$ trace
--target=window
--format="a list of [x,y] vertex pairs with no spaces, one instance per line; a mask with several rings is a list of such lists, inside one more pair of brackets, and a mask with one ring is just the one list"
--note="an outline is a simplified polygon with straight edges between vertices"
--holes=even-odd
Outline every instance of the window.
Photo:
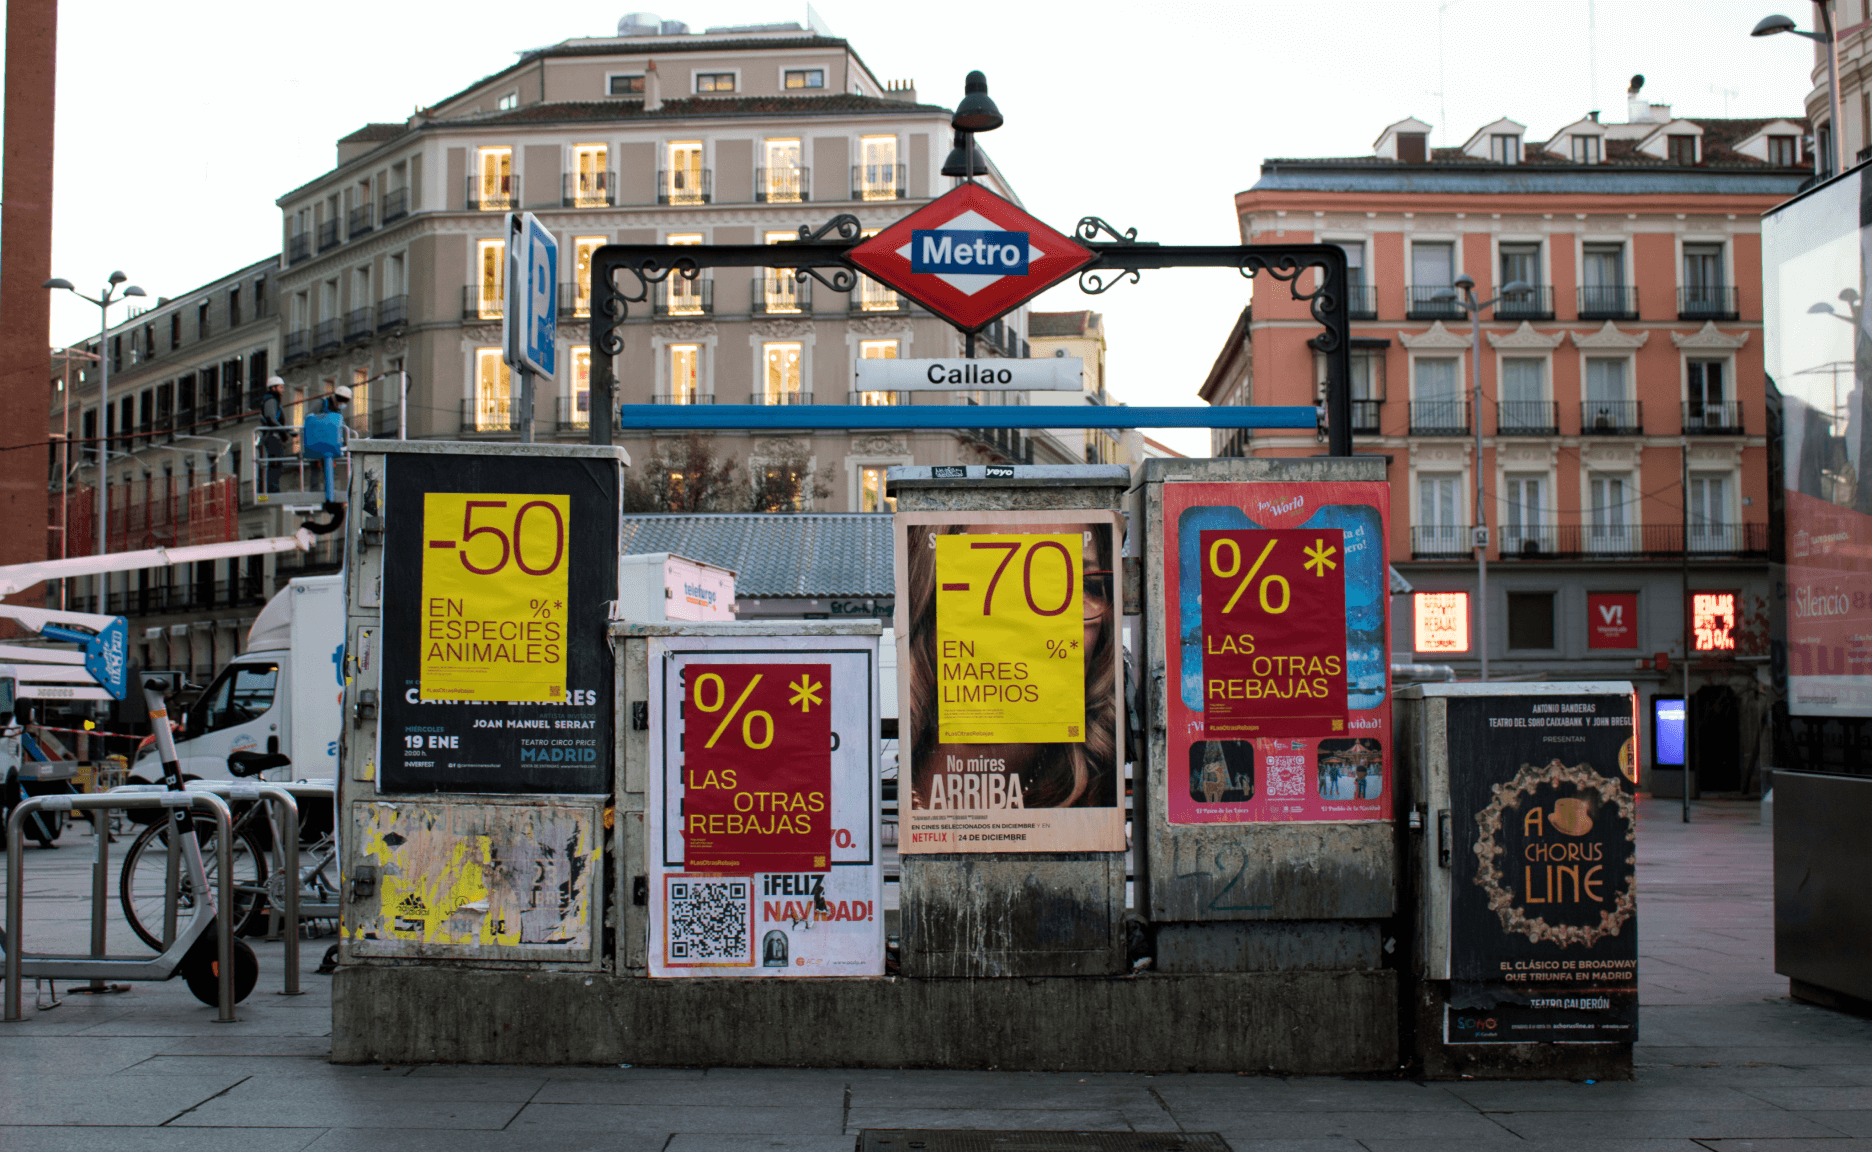
[[1492,134],[1490,140],[1490,156],[1492,161],[1503,164],[1515,164],[1519,158],[1520,148],[1520,136],[1513,134]]
[[[861,359],[897,359],[899,355],[899,341],[892,339],[884,340],[860,340],[859,345],[859,355]],[[895,399],[890,391],[868,391],[860,394],[859,403],[863,405],[882,405],[894,403]]]
[[1684,247],[1683,263],[1684,269],[1684,287],[1694,290],[1706,290],[1718,288],[1724,285],[1722,244],[1696,244],[1686,243]]
[[825,87],[825,71],[819,67],[809,69],[795,69],[785,70],[783,74],[783,88],[788,89],[820,89]]
[[1622,358],[1589,358],[1586,363],[1587,375],[1586,398],[1590,403],[1623,404],[1627,399],[1626,369],[1627,361]]
[[172,351],[181,348],[181,320],[179,310],[170,314],[170,347]]
[[1454,272],[1454,245],[1449,242],[1415,242],[1412,246],[1412,282],[1414,287],[1427,288],[1443,288],[1452,286]]
[[588,427],[591,404],[590,378],[591,374],[591,354],[589,346],[573,346],[571,350],[571,413],[569,418],[561,423],[580,430]]
[[865,513],[896,512],[896,498],[886,495],[886,473],[889,466],[880,465],[860,467],[859,484],[859,511]]
[[[1500,276],[1497,287],[1519,280],[1534,287],[1543,283],[1541,269],[1541,246],[1537,243],[1502,243],[1499,249],[1499,262]],[[1528,303],[1524,297],[1524,308]]]
[[696,93],[732,93],[736,91],[736,75],[732,72],[712,72],[710,73],[698,73],[696,77]]
[[209,317],[210,303],[206,298],[197,303],[198,340],[206,339],[210,333]]
[[385,299],[404,294],[404,255],[395,254],[385,258],[384,275],[382,279],[382,290]]
[[1414,551],[1451,554],[1468,552],[1467,528],[1462,523],[1461,477],[1456,474],[1420,473],[1418,477],[1418,512],[1414,536]]
[[764,374],[762,400],[768,404],[800,403],[802,399],[802,370],[803,344],[796,342],[779,342],[763,344]]
[[1624,314],[1628,312],[1624,289],[1624,277],[1623,246],[1619,244],[1584,244],[1582,248],[1582,281],[1581,312],[1586,313],[1613,313]]
[[699,394],[699,370],[701,346],[697,344],[674,344],[668,346],[670,403],[681,404],[696,404]]
[[186,731],[192,736],[218,731],[256,720],[271,708],[275,697],[278,675],[277,663],[235,664],[224,670],[189,711]]
[[1544,377],[1545,361],[1540,358],[1505,358],[1502,363],[1502,381],[1500,390],[1499,423],[1500,432],[1509,433],[1520,430],[1546,432],[1553,424],[1552,412],[1545,399]]
[[667,146],[667,175],[664,193],[669,204],[697,204],[705,202],[703,171],[703,149],[700,141],[676,141]]
[[767,202],[798,202],[805,199],[807,174],[801,165],[801,141],[797,138],[767,139],[764,143],[765,164],[760,174],[758,199]]
[[[798,313],[802,311],[802,288],[795,278],[793,268],[769,268],[764,278],[763,299],[764,311],[771,313]],[[773,230],[765,234],[765,243],[772,245],[797,240],[797,233]]]
[[1628,480],[1623,474],[1590,473],[1588,482],[1590,515],[1589,544],[1595,552],[1619,552],[1630,551],[1627,499]]
[[477,155],[477,167],[472,208],[478,208],[485,211],[500,210],[504,211],[514,207],[516,191],[512,172],[512,148],[479,148]]
[[1340,241],[1335,243],[1345,252],[1347,261],[1349,284],[1356,286],[1366,284],[1364,254],[1365,256],[1365,243],[1358,241]]
[[500,96],[496,103],[497,110],[502,111],[511,110],[517,108],[519,103],[517,90]]
[[476,352],[476,370],[473,430],[487,432],[509,431],[512,427],[510,404],[510,380],[508,367],[503,361],[501,348],[478,348]]
[[1395,136],[1397,160],[1406,163],[1424,163],[1427,158],[1427,149],[1428,133],[1400,132]]
[[1507,594],[1508,608],[1508,648],[1512,650],[1550,650],[1554,648],[1554,594],[1550,592],[1511,592]]
[[1730,521],[1729,499],[1730,477],[1726,474],[1708,474],[1692,473],[1689,478],[1689,487],[1687,495],[1686,523],[1689,534],[1688,547],[1693,551],[1722,551],[1733,547],[1730,538],[1734,531]]
[[641,74],[629,74],[608,76],[607,94],[611,96],[621,96],[642,95],[645,91],[645,76]]
[[1380,354],[1372,350],[1351,350],[1349,358],[1349,383],[1351,400],[1378,402],[1384,400],[1383,376],[1383,361]]
[[893,135],[861,136],[857,197],[864,200],[887,200],[899,198],[899,187],[897,156],[897,137]]
[[610,183],[608,169],[608,150],[605,144],[578,144],[573,146],[573,187],[569,192],[573,207],[607,206],[610,202]]
[[[236,327],[242,323],[241,314],[241,292],[239,284],[228,288],[228,303],[229,323],[230,327]],[[151,341],[150,348],[153,353],[153,336],[149,331],[149,326],[145,326],[146,337]]]
[[578,317],[589,316],[592,302],[592,258],[597,249],[609,242],[608,237],[579,237],[574,239],[573,282],[573,316]]
[[[703,315],[707,310],[710,302],[706,297],[706,283],[699,272],[695,280],[674,272],[664,281],[668,313],[672,315]],[[703,244],[703,235],[699,233],[671,234],[666,237],[666,244],[681,246],[694,246]]]
[[1800,161],[1796,138],[1792,136],[1775,135],[1767,137],[1767,160],[1772,166],[1791,167],[1798,165]]
[[372,431],[371,425],[372,407],[370,399],[372,381],[369,369],[364,367],[353,368],[351,383],[352,399],[348,407],[348,423],[356,434],[368,437]]
[[1460,361],[1455,358],[1417,358],[1414,363],[1415,375],[1411,425],[1418,428],[1459,429],[1466,427],[1464,403],[1459,384]]
[[504,308],[505,240],[482,240],[477,242],[478,261],[474,312],[477,318],[502,318]]
[[1683,166],[1691,166],[1697,164],[1697,153],[1698,137],[1690,134],[1673,134],[1667,136],[1667,157],[1670,163]]
[[1588,134],[1574,134],[1570,138],[1572,161],[1581,164],[1599,164],[1602,158],[1602,140],[1598,135]]
[[1545,522],[1543,499],[1547,486],[1544,475],[1506,474],[1501,549],[1504,554],[1545,551],[1543,527]]

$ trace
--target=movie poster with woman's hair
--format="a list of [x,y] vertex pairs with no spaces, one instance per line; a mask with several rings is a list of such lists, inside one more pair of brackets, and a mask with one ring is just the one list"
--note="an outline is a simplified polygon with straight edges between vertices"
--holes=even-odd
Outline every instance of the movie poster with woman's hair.
[[899,785],[901,853],[1076,851],[1124,851],[1122,661],[1117,580],[1123,527],[1117,512],[1071,510],[1022,512],[906,511],[895,516],[901,743],[907,751]]

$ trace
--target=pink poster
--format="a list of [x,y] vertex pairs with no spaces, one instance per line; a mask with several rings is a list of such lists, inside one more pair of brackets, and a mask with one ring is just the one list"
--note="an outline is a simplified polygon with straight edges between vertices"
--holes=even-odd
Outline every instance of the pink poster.
[[[1390,703],[1389,486],[1384,483],[1171,483],[1164,485],[1165,597],[1168,735],[1168,821],[1174,824],[1391,819],[1394,793]],[[1330,685],[1337,705],[1343,677],[1345,723],[1322,717],[1321,701],[1297,688],[1314,682],[1309,661],[1334,670]],[[1270,721],[1254,736],[1225,721],[1247,706],[1209,701],[1212,690],[1254,700],[1254,714]],[[1293,561],[1270,556],[1258,570],[1253,563],[1271,539],[1293,543]],[[1333,614],[1309,613],[1301,635],[1288,617],[1312,602],[1344,606]],[[1333,583],[1332,594],[1293,595],[1302,580],[1317,586]],[[1226,590],[1230,612],[1206,603],[1206,580],[1210,599]],[[1282,724],[1284,713],[1321,718],[1316,723]],[[1304,652],[1290,652],[1296,635],[1308,636]]]

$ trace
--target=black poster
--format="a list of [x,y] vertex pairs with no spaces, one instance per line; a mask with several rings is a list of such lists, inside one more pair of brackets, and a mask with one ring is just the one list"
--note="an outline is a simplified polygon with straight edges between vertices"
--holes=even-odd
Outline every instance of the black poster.
[[1631,697],[1622,694],[1451,698],[1448,704],[1452,850],[1450,949],[1452,983],[1445,1042],[1453,1044],[1633,1042],[1638,1022],[1634,779],[1636,768]]
[[[613,776],[613,660],[608,640],[608,604],[618,597],[619,462],[604,458],[406,454],[387,456],[381,640],[380,791],[388,793],[467,792],[515,794],[608,792]],[[563,686],[553,685],[556,701],[420,700],[424,647],[436,643],[424,600],[424,552],[433,546],[425,529],[426,495],[431,494],[521,494],[530,498],[565,498],[567,512],[559,544],[564,548],[565,606],[540,607],[564,624]],[[533,512],[529,532],[556,531],[557,519],[548,511]],[[509,547],[490,530],[475,528],[490,538],[477,544],[504,558]],[[556,626],[546,639],[561,644]]]

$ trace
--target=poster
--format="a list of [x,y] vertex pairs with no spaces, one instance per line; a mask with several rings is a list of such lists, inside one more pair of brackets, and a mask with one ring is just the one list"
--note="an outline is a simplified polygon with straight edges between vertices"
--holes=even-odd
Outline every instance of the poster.
[[647,798],[649,970],[653,977],[877,976],[884,972],[884,912],[878,763],[877,639],[869,636],[653,637],[650,658],[651,761]]
[[381,792],[604,793],[611,789],[613,659],[607,636],[608,604],[618,599],[619,462],[610,458],[532,455],[490,456],[443,453],[393,453],[385,457],[382,601],[382,665],[377,758]]
[[1631,592],[1588,592],[1587,597],[1588,629],[1588,649],[1633,649],[1639,648],[1638,631],[1638,594]]
[[[1123,534],[1118,512],[1072,510],[1053,512],[919,512],[896,514],[896,623],[902,728],[910,786],[901,796],[900,852],[1122,851],[1126,848],[1122,790],[1121,649],[1115,579]],[[982,699],[997,707],[990,717]]]
[[[1169,823],[1387,820],[1393,811],[1389,643],[1388,486],[1381,482],[1165,483],[1163,497],[1167,692],[1168,816]],[[1221,713],[1208,703],[1212,672],[1223,670],[1225,685],[1236,667],[1262,686],[1253,707],[1256,729],[1244,731],[1243,712]],[[1247,628],[1235,622],[1247,607]]]
[[1634,704],[1630,693],[1582,695],[1528,695],[1448,698],[1452,834],[1450,936],[1451,996],[1445,1024],[1447,1044],[1632,1042],[1638,1032]]

